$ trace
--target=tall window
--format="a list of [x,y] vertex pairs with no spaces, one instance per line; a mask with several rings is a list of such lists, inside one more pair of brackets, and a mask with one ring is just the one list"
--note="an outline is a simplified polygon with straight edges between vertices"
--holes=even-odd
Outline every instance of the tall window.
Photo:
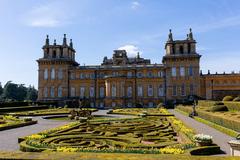
[[75,78],[75,73],[70,73],[70,79],[74,80]]
[[55,78],[55,69],[53,67],[51,70],[51,79],[54,80]]
[[158,77],[163,77],[163,71],[158,71]]
[[181,86],[181,95],[184,96],[185,96],[185,85],[183,83]]
[[180,67],[180,76],[185,76],[185,68],[184,67]]
[[105,95],[104,87],[100,87],[100,98],[103,98]]
[[58,88],[58,97],[62,97],[62,87],[60,85]]
[[62,68],[59,68],[58,73],[58,79],[61,79],[59,80],[63,79],[63,73]]
[[158,89],[158,96],[160,97],[164,96],[164,90],[163,85],[160,85]]
[[190,84],[190,95],[193,95],[194,93],[194,88],[193,84]]
[[189,76],[193,76],[193,67],[191,66],[189,66]]
[[183,46],[180,46],[179,50],[182,55],[184,53],[184,49]]
[[154,86],[150,85],[148,87],[148,96],[153,96],[153,87]]
[[148,77],[153,77],[153,75],[151,71],[148,72]]
[[95,95],[94,91],[94,87],[90,87],[90,92],[89,90],[90,96],[90,97],[94,97],[94,93]]
[[84,79],[85,78],[84,73],[80,73],[80,79]]
[[48,97],[48,88],[46,87],[44,87],[44,96],[45,98]]
[[116,85],[114,83],[112,86],[112,97],[116,97]]
[[55,96],[54,91],[54,87],[52,86],[50,90],[50,96],[53,97]]
[[132,97],[132,87],[130,85],[127,89],[127,95],[128,97]]
[[137,89],[137,93],[139,97],[142,97],[143,95],[143,89],[142,85],[139,85]]
[[71,93],[70,91],[71,95],[70,93],[71,97],[75,97],[75,87],[71,87]]
[[176,67],[172,67],[172,77],[176,77]]
[[144,77],[143,76],[142,72],[138,72],[137,75],[138,78]]
[[128,72],[127,75],[127,77],[132,77],[132,72]]
[[85,94],[85,87],[81,86],[83,87],[80,87],[80,98],[84,98]]
[[174,84],[172,92],[173,97],[174,96],[178,95],[177,94],[177,88]]
[[44,70],[44,79],[47,80],[48,78],[48,69],[46,67]]

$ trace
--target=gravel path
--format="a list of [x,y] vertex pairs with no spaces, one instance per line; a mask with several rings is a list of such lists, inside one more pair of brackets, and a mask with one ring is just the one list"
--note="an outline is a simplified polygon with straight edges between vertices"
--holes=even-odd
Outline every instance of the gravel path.
[[197,133],[201,133],[211,135],[213,138],[213,142],[219,146],[220,146],[221,150],[225,152],[226,154],[224,155],[230,155],[230,147],[228,143],[226,143],[233,139],[235,139],[234,138],[227,135],[215,129],[197,121],[176,111],[171,109],[169,111],[174,114],[177,118],[181,120],[187,125],[190,127],[195,129]]
[[[39,117],[33,117],[33,119],[38,121],[38,123],[34,125],[27,126],[13,129],[6,130],[4,131],[0,131],[0,150],[3,151],[15,151],[19,150],[18,137],[22,137],[30,135],[36,133],[41,132],[41,131],[53,128],[64,125],[70,122],[70,121],[49,120],[43,119],[42,116],[37,116]],[[107,115],[107,111],[109,110],[100,110],[98,111],[93,113],[93,115],[100,115],[113,117],[118,118],[127,118],[132,116],[123,115],[121,115],[111,114]]]

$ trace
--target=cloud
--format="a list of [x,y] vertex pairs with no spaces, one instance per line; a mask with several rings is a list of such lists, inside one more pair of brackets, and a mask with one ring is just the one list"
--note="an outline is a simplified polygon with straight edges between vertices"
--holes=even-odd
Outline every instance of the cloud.
[[135,10],[139,8],[140,7],[140,3],[137,1],[133,1],[131,4],[131,9]]
[[137,53],[139,52],[141,55],[141,52],[137,46],[129,44],[122,46],[117,49],[122,50],[126,50],[128,56],[131,57],[136,57]]
[[61,2],[63,3],[49,3],[44,5],[40,5],[33,8],[30,11],[25,14],[24,19],[25,24],[29,26],[36,27],[57,27],[62,26],[68,23],[69,23],[69,19],[71,16],[68,11],[65,3]]
[[219,20],[220,19],[217,19],[213,22],[212,22],[205,24],[197,25],[197,26],[193,28],[198,32],[206,32],[212,30],[225,28],[230,27],[240,26],[240,15],[235,15],[237,16],[234,16],[223,18]]

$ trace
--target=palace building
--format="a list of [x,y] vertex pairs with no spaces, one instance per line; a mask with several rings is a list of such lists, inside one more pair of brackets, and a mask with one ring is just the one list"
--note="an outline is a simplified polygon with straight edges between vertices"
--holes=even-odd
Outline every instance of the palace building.
[[[222,98],[227,93],[237,95],[240,93],[240,74],[209,74],[204,75],[200,73],[200,68],[199,64],[201,56],[196,50],[196,43],[191,29],[185,40],[174,40],[170,29],[167,41],[165,45],[165,55],[163,56],[161,64],[152,64],[149,59],[145,59],[138,54],[135,58],[128,57],[126,50],[114,50],[112,58],[104,57],[101,65],[80,65],[76,62],[75,57],[76,52],[73,47],[73,43],[71,39],[69,45],[65,34],[61,45],[57,44],[55,39],[53,44],[49,44],[49,37],[47,36],[45,44],[43,47],[43,57],[37,60],[39,66],[38,93],[38,101],[54,101],[63,102],[69,100],[84,100],[92,107],[126,107],[145,106],[152,107],[162,102],[170,100],[184,100],[190,95],[196,95],[203,98],[210,99]],[[235,85],[232,84],[234,79]],[[229,80],[232,85],[230,85]]]

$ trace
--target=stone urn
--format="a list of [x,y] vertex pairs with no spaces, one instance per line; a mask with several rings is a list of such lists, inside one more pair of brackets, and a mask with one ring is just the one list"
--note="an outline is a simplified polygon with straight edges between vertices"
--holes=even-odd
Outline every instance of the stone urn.
[[231,146],[230,147],[231,156],[240,156],[240,140],[238,139],[234,140],[232,140],[227,143]]

